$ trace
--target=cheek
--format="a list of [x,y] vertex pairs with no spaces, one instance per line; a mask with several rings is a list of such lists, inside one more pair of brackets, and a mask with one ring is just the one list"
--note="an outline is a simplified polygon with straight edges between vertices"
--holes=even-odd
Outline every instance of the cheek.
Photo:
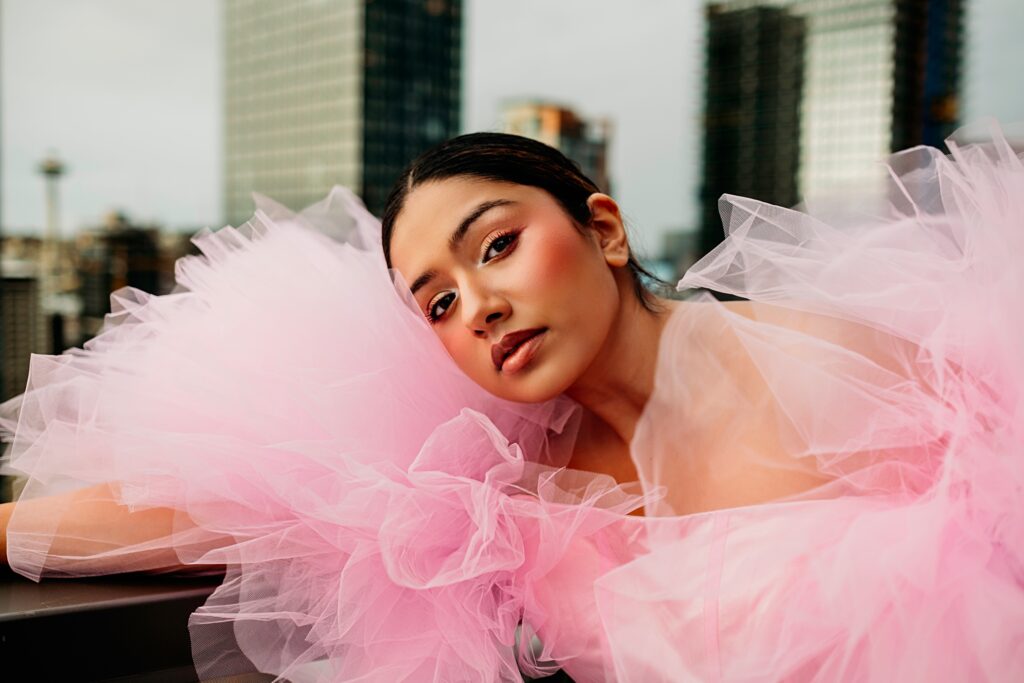
[[450,329],[441,333],[440,337],[444,346],[460,368],[470,374],[474,361],[474,355],[479,354],[478,344],[479,340],[474,338],[464,330]]
[[490,389],[489,384],[493,379],[493,367],[489,355],[489,345],[481,343],[481,340],[474,337],[461,327],[461,323],[456,323],[448,329],[441,332],[439,336],[444,346],[455,363],[464,374],[485,388]]
[[558,301],[566,296],[576,293],[587,286],[582,268],[586,255],[586,244],[579,235],[567,231],[562,230],[542,233],[523,246],[524,252],[519,260],[520,267],[517,274],[522,284],[522,291],[528,295],[530,302]]

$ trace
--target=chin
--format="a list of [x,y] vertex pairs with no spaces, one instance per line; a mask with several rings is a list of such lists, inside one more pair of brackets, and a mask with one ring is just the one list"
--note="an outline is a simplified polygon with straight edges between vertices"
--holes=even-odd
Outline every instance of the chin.
[[481,385],[493,395],[503,399],[521,403],[542,403],[556,398],[564,393],[572,384],[575,378],[567,376],[563,369],[552,363],[546,362],[535,367],[527,368],[513,376],[505,377],[498,375],[496,379],[492,376],[488,382]]

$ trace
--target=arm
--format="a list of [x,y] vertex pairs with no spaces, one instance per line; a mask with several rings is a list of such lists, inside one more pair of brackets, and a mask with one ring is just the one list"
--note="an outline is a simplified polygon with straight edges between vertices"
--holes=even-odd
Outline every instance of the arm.
[[7,530],[14,507],[15,502],[0,504],[0,566],[8,566],[7,553]]
[[[105,574],[137,571],[151,573],[208,571],[222,565],[183,565],[170,543],[150,543],[197,528],[195,524],[183,511],[170,508],[152,508],[134,511],[117,501],[116,483],[110,482],[57,495],[0,504],[0,564],[8,565],[8,531],[14,518],[17,531],[40,529],[55,532],[47,556],[59,558],[59,574]],[[137,550],[121,551],[130,546],[139,546]]]

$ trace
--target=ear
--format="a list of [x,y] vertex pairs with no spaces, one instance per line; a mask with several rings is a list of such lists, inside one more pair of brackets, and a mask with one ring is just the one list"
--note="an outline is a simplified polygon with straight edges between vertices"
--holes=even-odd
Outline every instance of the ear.
[[602,193],[594,193],[589,196],[587,203],[591,216],[591,222],[590,227],[594,230],[598,243],[607,263],[614,267],[622,267],[627,264],[630,256],[627,236],[617,203],[609,196]]

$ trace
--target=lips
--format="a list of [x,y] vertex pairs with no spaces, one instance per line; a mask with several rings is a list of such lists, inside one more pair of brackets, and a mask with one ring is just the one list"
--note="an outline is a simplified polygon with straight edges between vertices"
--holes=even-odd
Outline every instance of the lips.
[[492,345],[491,353],[492,361],[497,369],[501,370],[506,359],[520,346],[534,337],[546,331],[546,328],[533,328],[531,329],[521,330],[505,334],[498,343]]

